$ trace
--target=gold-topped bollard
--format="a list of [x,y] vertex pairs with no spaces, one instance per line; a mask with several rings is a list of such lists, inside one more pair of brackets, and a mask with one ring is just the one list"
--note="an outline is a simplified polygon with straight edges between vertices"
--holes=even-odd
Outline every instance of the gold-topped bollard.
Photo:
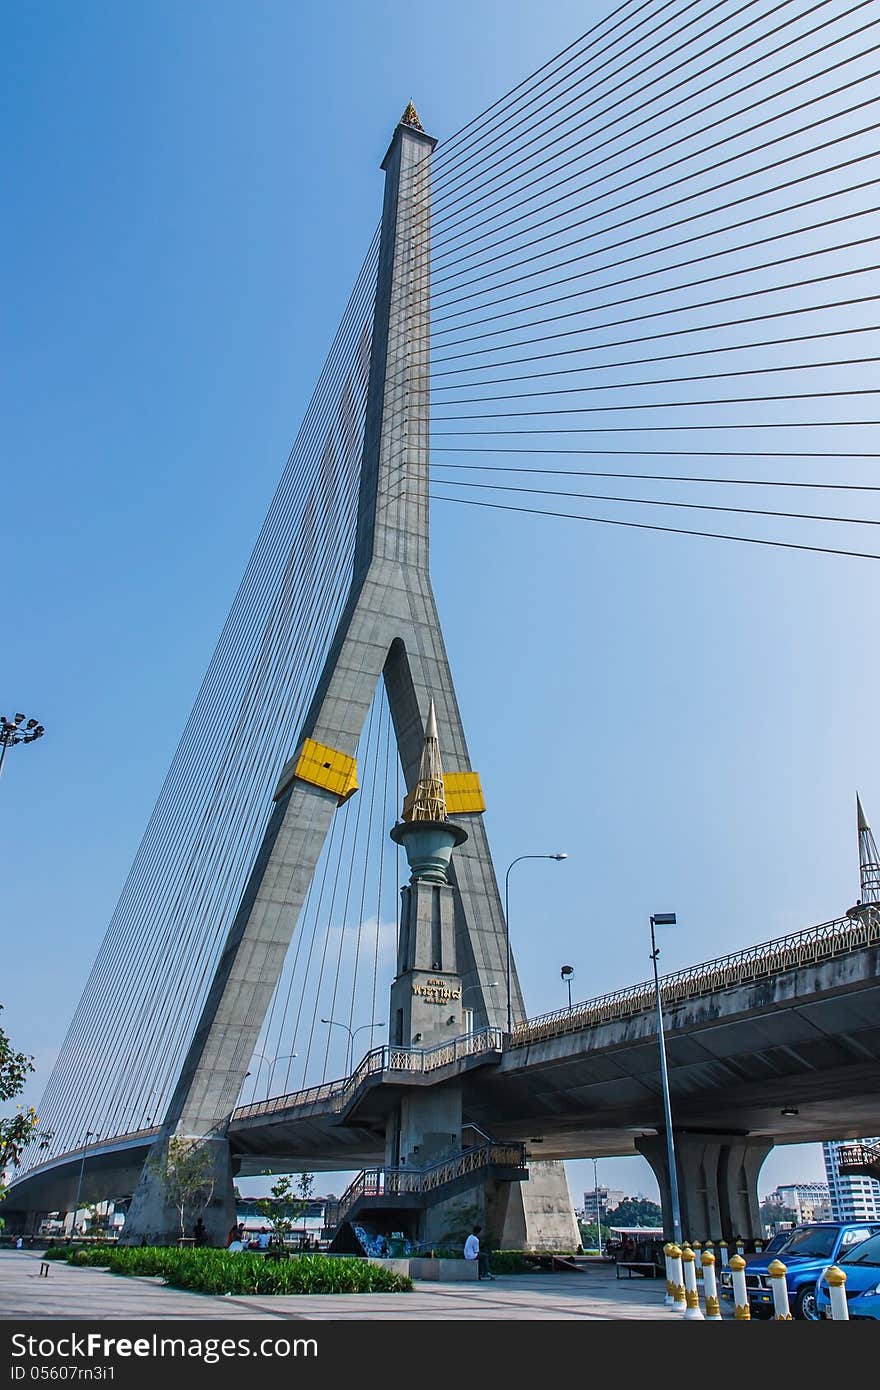
[[831,1316],[833,1320],[849,1320],[848,1304],[845,1291],[846,1275],[844,1271],[837,1266],[832,1265],[825,1272],[824,1276],[829,1287],[829,1291],[831,1307]]
[[729,1265],[732,1275],[734,1302],[734,1315],[736,1320],[751,1320],[750,1308],[745,1280],[745,1273],[746,1263],[740,1254],[735,1254],[730,1260]]
[[672,1290],[673,1301],[671,1305],[671,1311],[678,1313],[684,1313],[687,1306],[685,1296],[682,1267],[682,1249],[673,1242],[670,1248],[670,1259]]
[[702,1279],[702,1268],[701,1261],[702,1247],[700,1241],[694,1241],[692,1245],[695,1261],[695,1273],[698,1281]]
[[719,1241],[719,1251],[720,1267],[724,1269],[729,1267],[729,1259],[728,1244],[725,1238],[721,1237]]
[[792,1320],[792,1316],[790,1311],[786,1279],[787,1266],[778,1259],[774,1259],[768,1267],[768,1275],[771,1281],[774,1303],[774,1320]]
[[702,1251],[701,1262],[704,1290],[705,1320],[721,1320],[720,1305],[718,1296],[714,1254],[710,1247],[712,1242],[707,1242],[707,1247]]
[[672,1277],[671,1260],[672,1242],[666,1242],[663,1247],[666,1273],[666,1292],[664,1300],[665,1307],[672,1307],[674,1300],[674,1293]]
[[683,1280],[685,1291],[685,1303],[684,1320],[703,1320],[703,1314],[700,1308],[695,1269],[696,1264],[694,1250],[686,1242],[682,1249]]
[[736,1254],[742,1257],[744,1254],[744,1239],[738,1236],[735,1241]]

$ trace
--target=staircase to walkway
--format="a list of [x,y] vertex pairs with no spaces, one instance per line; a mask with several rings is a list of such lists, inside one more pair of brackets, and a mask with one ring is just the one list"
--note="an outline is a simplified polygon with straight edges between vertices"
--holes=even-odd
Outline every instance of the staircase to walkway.
[[367,1169],[358,1174],[332,1209],[328,1206],[325,1215],[325,1227],[338,1229],[364,1210],[422,1208],[444,1201],[458,1190],[470,1186],[474,1174],[509,1181],[527,1180],[528,1171],[525,1165],[525,1144],[488,1142],[473,1146],[423,1168],[401,1167],[380,1167]]

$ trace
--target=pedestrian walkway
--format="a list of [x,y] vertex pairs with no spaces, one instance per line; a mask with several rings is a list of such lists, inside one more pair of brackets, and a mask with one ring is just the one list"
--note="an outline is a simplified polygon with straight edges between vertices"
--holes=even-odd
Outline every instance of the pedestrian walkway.
[[129,1278],[90,1268],[74,1268],[61,1261],[52,1261],[48,1278],[40,1277],[40,1252],[0,1250],[0,1319],[47,1319],[105,1320],[114,1319],[251,1319],[314,1320],[364,1319],[555,1320],[675,1319],[663,1304],[665,1288],[663,1280],[616,1280],[613,1266],[593,1265],[581,1273],[501,1275],[489,1284],[417,1282],[413,1294],[238,1296],[208,1295],[169,1289],[158,1278]]

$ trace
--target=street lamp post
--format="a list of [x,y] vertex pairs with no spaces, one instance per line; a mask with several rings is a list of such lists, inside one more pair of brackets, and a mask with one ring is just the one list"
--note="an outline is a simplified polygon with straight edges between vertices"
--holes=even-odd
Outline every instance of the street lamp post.
[[86,1131],[84,1137],[75,1202],[72,1214],[71,1235],[71,1240],[75,1234],[76,1217],[79,1206],[82,1184],[86,1151],[88,1144],[87,1142],[90,1137],[100,1138],[98,1132]]
[[568,989],[568,1012],[572,1013],[571,984],[571,979],[574,973],[574,968],[570,965],[562,965],[560,972],[560,976],[567,985]]
[[655,926],[676,924],[676,913],[658,913],[650,916],[651,936],[651,958],[653,963],[661,1076],[664,1110],[667,1154],[673,1227],[673,1240],[680,1245],[682,1238],[682,1228],[674,1144],[665,1039],[658,969],[659,950],[655,940]]
[[519,856],[510,863],[505,874],[505,888],[504,907],[506,946],[506,979],[507,1001],[507,1029],[508,1035],[512,1030],[511,987],[511,947],[509,923],[509,879],[510,873],[515,864],[526,859],[542,859],[563,860],[567,858],[567,853],[562,852],[553,854],[528,854]]
[[276,1065],[281,1061],[288,1060],[292,1060],[297,1058],[298,1054],[295,1052],[290,1054],[280,1054],[273,1059],[270,1069],[268,1081],[268,1089],[271,1090],[272,1084],[272,1079]]
[[368,1029],[372,1030],[377,1028],[381,1028],[385,1026],[383,1021],[374,1021],[368,1024],[360,1025],[352,1030],[348,1024],[322,1017],[321,1022],[327,1025],[341,1027],[350,1035],[346,1053],[346,1075],[350,1075],[354,1038],[358,1032]]
[[[269,1068],[267,1080],[267,1098],[272,1082],[272,1075],[276,1064],[281,1060],[286,1060],[297,1057],[298,1053],[285,1054],[269,1059],[262,1051],[254,1052],[253,1056],[260,1059],[256,1073],[253,1091],[252,1104],[256,1097],[256,1092],[259,1082],[259,1073],[262,1063],[266,1063]],[[247,1075],[251,1075],[250,1071]]]
[[594,1156],[593,1160],[594,1172],[594,1184],[595,1212],[597,1232],[597,1241],[598,1253],[601,1258],[602,1253],[601,1216],[598,1177],[597,1160]]
[[42,736],[45,731],[43,726],[34,718],[29,718],[25,723],[25,715],[17,712],[12,720],[7,719],[5,715],[0,716],[0,771],[1,773],[7,749],[20,743],[29,743]]

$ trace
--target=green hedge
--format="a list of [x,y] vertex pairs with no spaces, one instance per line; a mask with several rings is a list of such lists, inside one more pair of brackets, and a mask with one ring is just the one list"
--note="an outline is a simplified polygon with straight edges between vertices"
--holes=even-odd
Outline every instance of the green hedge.
[[252,1295],[309,1293],[320,1294],[348,1293],[405,1292],[413,1289],[412,1280],[362,1260],[316,1254],[295,1256],[286,1260],[270,1260],[258,1254],[211,1249],[178,1249],[171,1247],[108,1247],[47,1250],[47,1258],[66,1259],[70,1265],[107,1268],[113,1273],[132,1276],[159,1276],[172,1287],[206,1293]]

